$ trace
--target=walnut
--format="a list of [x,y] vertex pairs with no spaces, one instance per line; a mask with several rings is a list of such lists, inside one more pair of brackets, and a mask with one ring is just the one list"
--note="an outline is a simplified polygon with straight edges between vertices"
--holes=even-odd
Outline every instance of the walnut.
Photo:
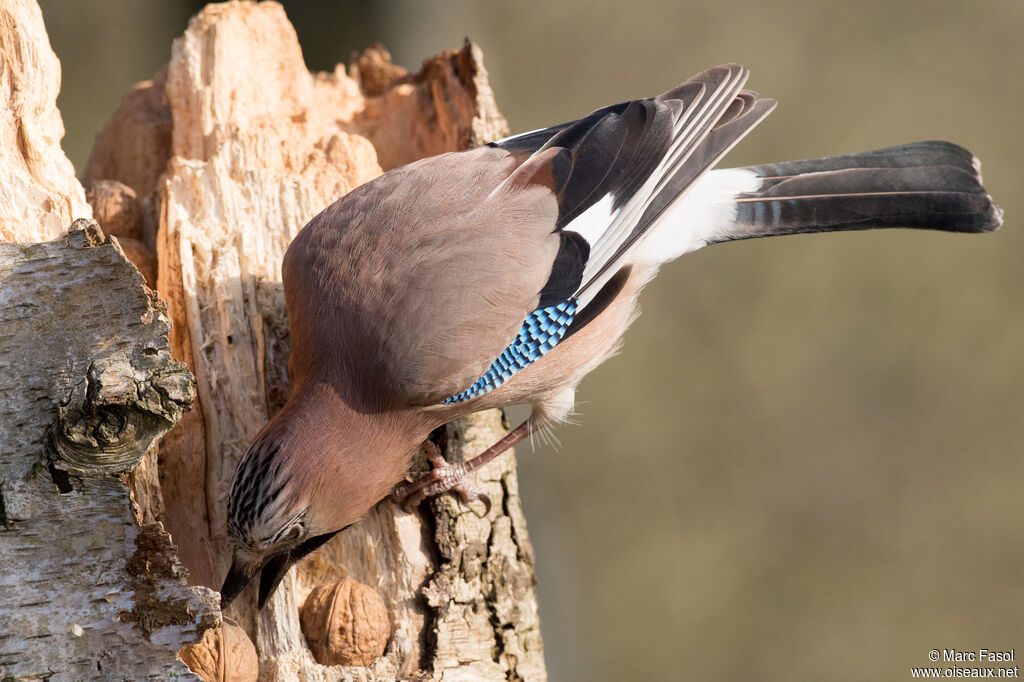
[[390,633],[390,623],[383,599],[372,588],[348,578],[344,580],[322,584],[314,589],[303,604],[300,615],[301,627],[316,661],[323,665],[367,666],[383,655]]
[[258,677],[259,669],[257,652],[247,634],[240,626],[224,623],[222,627],[208,629],[198,643],[186,645],[179,652],[179,657],[189,668],[206,682],[254,682]]

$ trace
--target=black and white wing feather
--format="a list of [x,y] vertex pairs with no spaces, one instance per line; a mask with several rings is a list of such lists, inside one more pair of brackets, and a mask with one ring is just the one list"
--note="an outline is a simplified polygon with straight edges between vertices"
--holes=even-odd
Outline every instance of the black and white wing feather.
[[[670,232],[643,251],[638,251],[692,186],[727,150],[770,111],[774,103],[741,89],[749,72],[739,65],[725,65],[706,71],[659,97],[629,101],[601,109],[578,121],[534,131],[492,143],[496,147],[522,157],[522,162],[507,181],[510,185],[544,184],[555,194],[558,210],[553,230],[561,240],[547,280],[539,294],[538,308],[527,316],[515,338],[476,382],[443,402],[459,403],[495,389],[514,373],[532,363],[595,316],[610,298],[597,296],[605,284],[635,257],[659,263],[685,252],[698,239]],[[748,181],[729,195],[751,189]],[[743,170],[744,178],[755,178],[752,172]]]
[[[563,233],[563,248],[553,266],[551,276],[542,293],[542,306],[574,298],[582,311],[620,267],[629,263],[636,249],[706,171],[773,108],[774,102],[741,90],[749,72],[743,67],[732,63],[705,71],[659,97],[631,101],[603,108],[578,121],[535,131],[491,144],[515,152],[534,150],[532,157],[522,164],[517,174],[536,174],[544,168],[558,200],[559,213],[555,229]],[[666,252],[664,260],[677,256]]]

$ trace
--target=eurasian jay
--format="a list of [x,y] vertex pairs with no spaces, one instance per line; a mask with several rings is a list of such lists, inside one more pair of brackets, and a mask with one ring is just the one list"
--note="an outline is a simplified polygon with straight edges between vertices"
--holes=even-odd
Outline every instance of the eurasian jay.
[[478,410],[525,403],[532,407],[530,418],[473,461],[452,466],[431,451],[434,470],[399,492],[413,501],[454,488],[465,494],[461,478],[535,430],[561,421],[573,407],[576,384],[614,351],[634,315],[636,297],[661,264],[709,244],[771,235],[893,227],[928,228],[958,232],[988,232],[1001,226],[1001,212],[980,184],[979,164],[969,151],[948,142],[922,142],[867,153],[711,171],[721,157],[772,110],[775,103],[743,88],[749,72],[734,63],[710,69],[659,96],[605,107],[579,120],[507,138],[470,151],[440,155],[397,168],[347,194],[311,220],[288,247],[282,268],[290,326],[292,395],[258,435],[233,474],[228,501],[229,533],[234,542],[233,564],[221,592],[225,606],[260,571],[260,607],[293,563],[360,518],[402,482],[417,450],[437,426]]

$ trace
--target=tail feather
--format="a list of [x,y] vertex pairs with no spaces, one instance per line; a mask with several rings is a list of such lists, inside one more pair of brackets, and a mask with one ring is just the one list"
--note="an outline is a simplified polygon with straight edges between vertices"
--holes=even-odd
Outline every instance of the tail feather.
[[932,229],[955,232],[982,232],[996,230],[1002,224],[1002,212],[981,185],[980,164],[967,149],[945,142],[922,142],[892,148],[850,155],[747,167],[762,180],[758,190],[736,196],[736,218],[730,229],[716,235],[715,242],[784,234],[897,227]]
[[933,140],[913,143],[876,150],[852,154],[750,166],[749,168],[764,178],[783,177],[806,173],[839,170],[854,168],[899,168],[919,166],[935,166],[946,165],[958,167],[976,174],[980,172],[980,162],[969,150],[950,142]]

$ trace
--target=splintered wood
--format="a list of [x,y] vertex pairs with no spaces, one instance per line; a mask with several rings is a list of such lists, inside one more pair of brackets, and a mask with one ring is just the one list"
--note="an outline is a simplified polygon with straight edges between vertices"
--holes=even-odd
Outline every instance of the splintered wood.
[[64,133],[63,120],[55,104],[60,88],[60,64],[50,46],[39,7],[34,0],[4,0],[0,5],[0,186],[4,190],[0,202],[0,240],[25,242],[52,239],[66,232],[74,219],[92,217],[82,188],[75,177],[74,168],[59,146]]
[[[260,428],[287,398],[289,340],[280,274],[283,253],[302,225],[330,203],[386,170],[428,155],[469,148],[508,132],[494,102],[479,48],[471,44],[428,60],[415,75],[393,65],[383,47],[369,49],[350,67],[312,75],[305,66],[295,33],[278,3],[232,2],[205,8],[175,43],[167,69],[129,93],[99,138],[86,173],[89,182],[117,180],[135,191],[143,224],[141,242],[155,244],[158,263],[157,287],[174,323],[170,339],[175,354],[196,374],[197,405],[160,444],[159,488],[163,501],[161,515],[195,584],[218,588],[232,557],[225,530],[227,486],[234,467]],[[385,500],[364,520],[292,570],[262,613],[253,609],[253,590],[245,592],[228,613],[251,634],[259,652],[262,680],[392,680],[418,676],[441,680],[545,680],[533,577],[532,554],[518,499],[513,456],[500,458],[482,471],[479,484],[495,503],[485,519],[447,495],[426,511],[409,515]],[[318,585],[350,577],[377,590],[385,602],[392,631],[384,656],[365,667],[322,666],[315,662],[302,635],[298,613],[307,595]],[[448,457],[467,458],[499,438],[505,428],[500,413],[492,411],[447,429]]]

